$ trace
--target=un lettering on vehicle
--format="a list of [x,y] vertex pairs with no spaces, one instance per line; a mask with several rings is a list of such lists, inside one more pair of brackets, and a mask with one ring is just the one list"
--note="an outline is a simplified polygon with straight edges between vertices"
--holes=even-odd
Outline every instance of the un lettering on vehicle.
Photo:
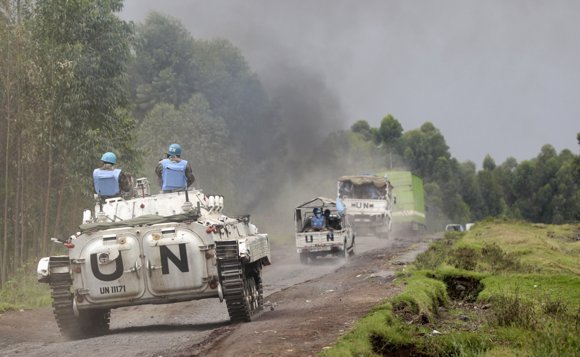
[[126,293],[126,286],[124,285],[115,285],[113,286],[103,286],[99,288],[99,291],[101,295],[109,294]]
[[152,235],[144,237],[143,251],[144,255],[148,259],[150,267],[148,272],[149,290],[153,295],[165,295],[173,293],[177,293],[184,290],[192,291],[202,289],[205,285],[205,280],[208,276],[207,260],[204,252],[198,247],[206,245],[200,238],[189,232],[184,233],[176,232],[174,238],[168,239],[155,240]]
[[119,299],[136,298],[144,293],[145,289],[143,262],[141,256],[139,240],[133,234],[125,234],[123,244],[118,244],[114,241],[110,241],[102,239],[96,239],[90,242],[84,249],[87,255],[82,256],[86,262],[81,270],[82,280],[75,277],[73,283],[75,288],[83,288],[88,290],[87,301],[114,301]]

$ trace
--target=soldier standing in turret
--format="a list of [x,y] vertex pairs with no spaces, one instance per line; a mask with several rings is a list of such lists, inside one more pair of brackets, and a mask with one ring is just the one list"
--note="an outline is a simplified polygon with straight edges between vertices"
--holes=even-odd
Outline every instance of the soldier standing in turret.
[[187,160],[181,159],[182,150],[180,144],[170,144],[167,154],[167,158],[161,160],[156,167],[155,171],[159,179],[162,190],[164,193],[183,190],[192,185],[195,180],[191,166]]

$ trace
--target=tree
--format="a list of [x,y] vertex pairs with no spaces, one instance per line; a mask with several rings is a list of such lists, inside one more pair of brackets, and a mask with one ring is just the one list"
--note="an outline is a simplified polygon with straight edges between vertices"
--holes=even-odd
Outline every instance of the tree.
[[131,149],[133,122],[127,112],[126,71],[130,56],[129,45],[131,28],[114,14],[122,9],[122,0],[47,0],[37,2],[31,24],[33,39],[39,44],[38,63],[44,69],[39,87],[39,98],[47,109],[43,118],[47,124],[45,131],[46,145],[44,160],[47,173],[47,183],[44,198],[44,225],[41,248],[44,252],[50,221],[51,201],[62,199],[63,184],[70,180],[80,183],[77,192],[92,193],[92,181],[88,173],[92,171],[94,160],[66,160],[72,154],[83,158],[99,157],[103,151],[115,151],[121,157],[135,156]]
[[444,194],[437,183],[433,182],[427,182],[424,184],[425,196],[425,205],[428,213],[426,216],[426,225],[435,231],[442,230],[449,221],[448,217],[443,210],[444,202],[446,198]]
[[140,122],[148,112],[158,103],[165,103],[172,104],[177,108],[188,101],[196,90],[199,80],[199,72],[193,60],[194,52],[194,40],[185,27],[177,20],[152,11],[146,18],[144,23],[136,26],[135,47],[135,61],[130,70],[131,78],[132,97],[135,104],[135,116]]
[[[516,159],[512,157],[508,157],[501,165],[495,168],[494,173],[495,180],[502,190],[505,203],[510,209],[516,201],[516,196],[514,190],[514,174],[517,168],[518,164]],[[505,213],[513,216],[513,211],[509,210]]]
[[369,123],[365,120],[359,120],[351,126],[351,130],[353,133],[357,133],[361,135],[365,140],[369,141],[372,139],[372,135],[371,130]]
[[470,214],[469,221],[480,220],[485,217],[485,212],[484,203],[477,179],[477,175],[475,163],[469,161],[460,164],[458,173],[459,177],[459,191],[465,204],[469,207]]
[[494,172],[490,170],[484,170],[479,172],[477,176],[479,188],[484,205],[483,217],[496,217],[504,214],[505,208],[505,202],[503,198],[503,193],[500,186],[495,179]]
[[486,171],[493,171],[496,167],[495,160],[488,154],[487,154],[484,159],[483,164],[483,169]]
[[402,148],[403,156],[407,164],[411,167],[412,171],[427,180],[432,180],[437,159],[441,157],[448,159],[452,156],[448,153],[448,147],[443,136],[437,128],[431,122],[426,122],[418,129],[405,132],[402,137]]
[[90,173],[103,149],[113,149],[124,158],[135,154],[132,150],[132,119],[128,116],[126,88],[126,65],[130,55],[129,48],[130,26],[115,15],[122,7],[122,0],[54,0],[22,1],[0,3],[0,73],[0,95],[2,96],[0,130],[2,144],[0,164],[11,174],[0,180],[0,192],[5,192],[10,208],[2,211],[2,225],[9,238],[7,244],[2,246],[2,257],[12,248],[12,259],[2,259],[3,264],[11,264],[10,270],[30,257],[48,253],[48,235],[68,233],[74,229],[77,211],[87,204],[92,188]]
[[403,128],[399,121],[389,114],[383,118],[380,124],[379,131],[379,136],[382,142],[386,143],[389,146],[394,148],[396,144],[401,137],[403,132]]
[[280,120],[268,95],[257,74],[253,72],[239,49],[227,40],[219,39],[210,41],[196,40],[194,46],[194,62],[199,71],[199,91],[204,94],[213,112],[224,120],[229,130],[230,138],[235,146],[241,151],[241,155],[257,163],[269,158],[269,153],[273,152],[280,134]]

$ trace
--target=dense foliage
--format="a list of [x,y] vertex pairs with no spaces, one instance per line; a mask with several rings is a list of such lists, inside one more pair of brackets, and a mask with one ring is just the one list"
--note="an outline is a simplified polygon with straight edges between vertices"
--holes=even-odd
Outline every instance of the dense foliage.
[[[450,155],[444,136],[432,123],[426,122],[418,129],[402,132],[402,126],[389,114],[383,120],[379,128],[373,128],[365,121],[359,121],[352,125],[351,130],[358,138],[370,143],[380,144],[382,150],[378,154],[382,159],[384,166],[410,170],[425,180],[426,199],[429,212],[428,219],[432,227],[440,230],[447,220],[451,220],[463,223],[480,220],[487,217],[507,217],[537,222],[558,224],[563,223],[576,222],[580,221],[580,156],[566,149],[558,154],[552,145],[545,144],[535,158],[518,163],[514,158],[508,158],[501,165],[497,165],[491,156],[487,155],[482,164],[482,170],[477,171],[475,163],[469,161],[460,163]],[[368,151],[367,155],[377,155],[377,152]]]
[[134,122],[130,115],[127,91],[127,66],[130,59],[131,27],[115,15],[122,7],[122,0],[21,0],[0,2],[0,134],[2,145],[0,159],[3,175],[0,179],[1,207],[0,225],[2,232],[0,283],[6,281],[8,273],[23,265],[27,258],[49,253],[49,236],[69,234],[75,229],[73,224],[81,208],[91,205],[90,174],[102,151],[114,150],[119,157],[131,162],[134,155],[134,141],[132,137]]
[[138,147],[144,154],[144,164],[140,174],[154,180],[153,169],[158,160],[163,158],[169,144],[179,142],[184,149],[183,157],[191,161],[196,179],[196,187],[201,187],[207,192],[219,192],[229,197],[229,206],[240,207],[241,195],[234,195],[234,182],[237,190],[247,192],[246,198],[257,189],[259,182],[255,178],[255,174],[267,158],[277,136],[276,118],[271,115],[272,105],[257,75],[252,71],[239,50],[226,40],[221,39],[209,41],[194,39],[178,20],[153,12],[145,19],[144,23],[136,25],[135,60],[129,69],[134,116],[139,124],[138,137]]
[[258,222],[289,224],[293,206],[315,195],[334,196],[336,178],[346,174],[381,171],[387,168],[410,169],[425,180],[429,224],[437,230],[449,220],[465,222],[491,216],[511,216],[536,222],[559,223],[580,220],[580,158],[567,149],[558,154],[551,145],[544,146],[536,158],[519,163],[512,158],[497,166],[492,157],[485,158],[480,172],[472,162],[460,163],[451,156],[443,134],[429,121],[417,129],[405,131],[399,120],[388,114],[375,129],[362,119],[349,130],[337,130],[338,101],[318,78],[306,71],[287,75],[292,68],[283,68],[268,90],[237,47],[225,39],[195,39],[179,21],[153,12],[140,24],[129,24],[116,15],[122,8],[123,0],[0,0],[0,234],[0,285],[30,258],[48,255],[53,248],[48,244],[50,236],[66,236],[76,231],[81,209],[93,206],[91,173],[104,151],[115,151],[120,167],[136,176],[147,176],[155,188],[154,167],[173,141],[183,145],[183,157],[192,163],[197,186],[206,192],[226,194],[228,214],[252,213]]

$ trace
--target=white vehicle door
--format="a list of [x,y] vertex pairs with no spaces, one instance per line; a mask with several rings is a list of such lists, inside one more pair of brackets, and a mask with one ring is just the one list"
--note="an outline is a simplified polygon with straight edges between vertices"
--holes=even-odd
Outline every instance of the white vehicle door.
[[151,294],[158,296],[165,296],[182,293],[186,290],[191,292],[203,288],[207,283],[208,276],[205,253],[198,248],[204,245],[202,240],[190,230],[182,228],[165,228],[158,230],[153,230],[145,234],[143,238],[143,251],[145,258],[146,272],[149,283],[148,288]]

